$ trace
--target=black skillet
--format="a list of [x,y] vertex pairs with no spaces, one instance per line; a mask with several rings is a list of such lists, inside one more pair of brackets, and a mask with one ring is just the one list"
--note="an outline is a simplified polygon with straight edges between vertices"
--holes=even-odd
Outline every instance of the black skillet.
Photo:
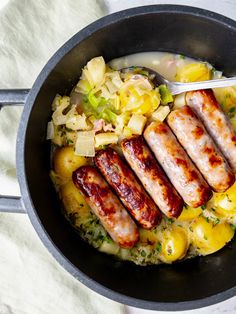
[[45,246],[65,269],[87,286],[101,294],[116,301],[137,307],[160,310],[182,310],[198,308],[222,301],[236,295],[236,242],[212,255],[170,265],[139,267],[129,263],[117,261],[112,257],[99,252],[82,241],[61,215],[56,195],[49,177],[50,162],[49,157],[50,143],[45,140],[47,124],[51,115],[51,103],[56,93],[69,93],[80,77],[81,69],[91,58],[102,55],[108,61],[116,57],[144,51],[167,51],[181,54],[208,61],[228,76],[236,75],[236,22],[215,13],[190,7],[169,5],[156,5],[130,9],[107,16],[90,25],[78,33],[56,52],[43,69],[30,91],[0,91],[0,104],[25,103],[17,138],[17,171],[21,192],[21,198],[0,197],[0,211],[27,212],[34,227]]

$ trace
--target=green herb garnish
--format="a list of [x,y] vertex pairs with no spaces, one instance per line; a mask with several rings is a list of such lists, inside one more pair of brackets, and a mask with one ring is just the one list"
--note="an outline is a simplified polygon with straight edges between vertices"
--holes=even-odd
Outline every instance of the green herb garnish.
[[230,224],[230,226],[234,232],[236,229],[236,224]]
[[163,84],[159,86],[158,89],[161,97],[161,101],[163,105],[167,105],[169,103],[173,102],[173,98],[171,93],[166,85]]
[[162,245],[160,241],[157,243],[156,249],[158,253],[159,252],[160,253],[162,249]]
[[141,256],[144,257],[146,256],[146,253],[143,249],[141,252]]

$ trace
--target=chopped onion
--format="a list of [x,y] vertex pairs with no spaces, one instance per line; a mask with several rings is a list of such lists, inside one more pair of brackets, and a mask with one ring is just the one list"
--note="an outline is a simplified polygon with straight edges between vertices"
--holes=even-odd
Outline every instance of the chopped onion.
[[104,252],[108,254],[113,254],[113,255],[118,253],[120,249],[119,245],[118,245],[112,241],[111,243],[107,242],[108,241],[103,241],[103,242],[99,248],[99,251]]
[[110,91],[109,93],[107,86],[106,88],[106,86],[102,86],[100,90],[101,90],[101,97],[104,97],[106,99],[110,99],[111,97]]
[[152,119],[155,120],[164,121],[168,114],[169,114],[170,110],[169,106],[160,106],[151,116]]
[[77,139],[75,145],[75,154],[81,156],[90,157],[94,157],[95,155],[95,132],[93,131],[79,131],[77,134]]
[[128,128],[130,128],[132,130],[133,134],[137,134],[141,135],[142,133],[147,120],[147,118],[145,116],[137,114],[133,114],[130,119],[128,124]]
[[213,79],[218,79],[223,78],[222,75],[222,71],[215,71],[217,70],[213,71],[212,78]]
[[96,135],[95,136],[95,147],[98,147],[104,145],[112,144],[116,144],[118,141],[118,137],[115,133],[111,132],[107,132],[105,133],[100,133]]
[[53,139],[54,137],[54,126],[52,121],[51,121],[49,122],[48,123],[47,128],[47,132],[46,139]]
[[73,115],[67,119],[66,123],[66,127],[73,130],[88,130],[89,128],[89,126],[86,121],[86,115],[84,113],[81,115]]
[[178,95],[177,95],[174,100],[174,105],[173,109],[176,109],[184,106],[185,104],[186,106],[186,101],[185,99],[186,93],[182,93]]
[[118,90],[118,89],[109,79],[105,84],[109,91],[109,93],[113,94],[117,92]]
[[114,71],[116,72],[113,72],[112,81],[113,83],[118,89],[122,87],[121,86],[123,85],[123,83],[121,79],[120,75],[118,71]]
[[57,93],[52,103],[52,110],[55,111],[56,109],[60,104],[60,99],[63,97],[58,94]]
[[151,91],[153,89],[152,85],[149,80],[142,75],[136,74],[132,76],[127,80],[126,80],[124,84],[124,88],[129,88],[131,86],[137,88],[139,88],[145,90]]
[[91,79],[92,86],[97,86],[103,82],[104,78],[106,67],[104,59],[101,57],[102,56],[91,59],[87,64],[87,71],[89,71],[85,74],[90,78],[89,83]]
[[66,123],[66,119],[67,119],[66,115],[63,114],[63,112],[70,104],[70,98],[68,96],[64,96],[59,100],[59,104],[58,106],[54,112],[52,116],[52,119],[55,125],[61,125]]

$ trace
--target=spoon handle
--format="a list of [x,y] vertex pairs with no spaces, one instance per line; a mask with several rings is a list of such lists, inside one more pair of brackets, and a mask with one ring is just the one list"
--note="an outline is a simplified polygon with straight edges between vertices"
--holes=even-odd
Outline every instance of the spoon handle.
[[181,93],[184,92],[202,89],[207,89],[223,87],[232,86],[236,85],[236,77],[232,77],[232,78],[219,79],[215,80],[202,81],[198,82],[186,83],[178,83],[180,82],[169,83],[168,86],[172,95],[176,95]]

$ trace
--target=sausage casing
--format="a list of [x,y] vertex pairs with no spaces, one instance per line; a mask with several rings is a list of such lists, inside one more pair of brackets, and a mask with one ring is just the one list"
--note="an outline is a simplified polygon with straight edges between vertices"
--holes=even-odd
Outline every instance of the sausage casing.
[[185,203],[194,208],[204,204],[212,197],[212,191],[198,170],[194,165],[168,126],[163,122],[153,122],[145,129],[144,136],[148,144],[162,167],[172,183],[183,199]]
[[125,157],[127,161],[140,180],[147,191],[163,213],[167,216],[177,218],[181,214],[183,207],[183,201],[177,193],[175,189],[170,182],[156,160],[145,142],[143,136],[133,136],[132,138],[124,139],[121,143],[121,147]]
[[124,205],[140,226],[146,229],[150,229],[156,226],[161,220],[162,215],[154,202],[146,192],[142,186],[137,180],[129,166],[122,159],[116,151],[111,148],[105,150],[101,150],[96,154],[95,159],[95,163],[107,181],[112,187],[115,191]]
[[188,92],[186,95],[186,102],[193,110],[197,114],[204,124],[208,132],[214,140],[226,158],[229,164],[236,174],[236,134],[227,116],[223,111],[221,107],[218,103],[212,91],[213,90],[197,90],[199,91]]
[[234,175],[227,162],[207,132],[204,126],[189,106],[184,106],[173,111],[168,115],[167,122],[175,135],[188,154],[210,186],[217,192],[224,192],[234,183],[235,179]]
[[84,196],[86,201],[99,219],[111,238],[122,247],[127,248],[132,248],[139,239],[139,235],[138,228],[116,196],[94,166],[82,166],[73,173],[72,178],[75,185]]

